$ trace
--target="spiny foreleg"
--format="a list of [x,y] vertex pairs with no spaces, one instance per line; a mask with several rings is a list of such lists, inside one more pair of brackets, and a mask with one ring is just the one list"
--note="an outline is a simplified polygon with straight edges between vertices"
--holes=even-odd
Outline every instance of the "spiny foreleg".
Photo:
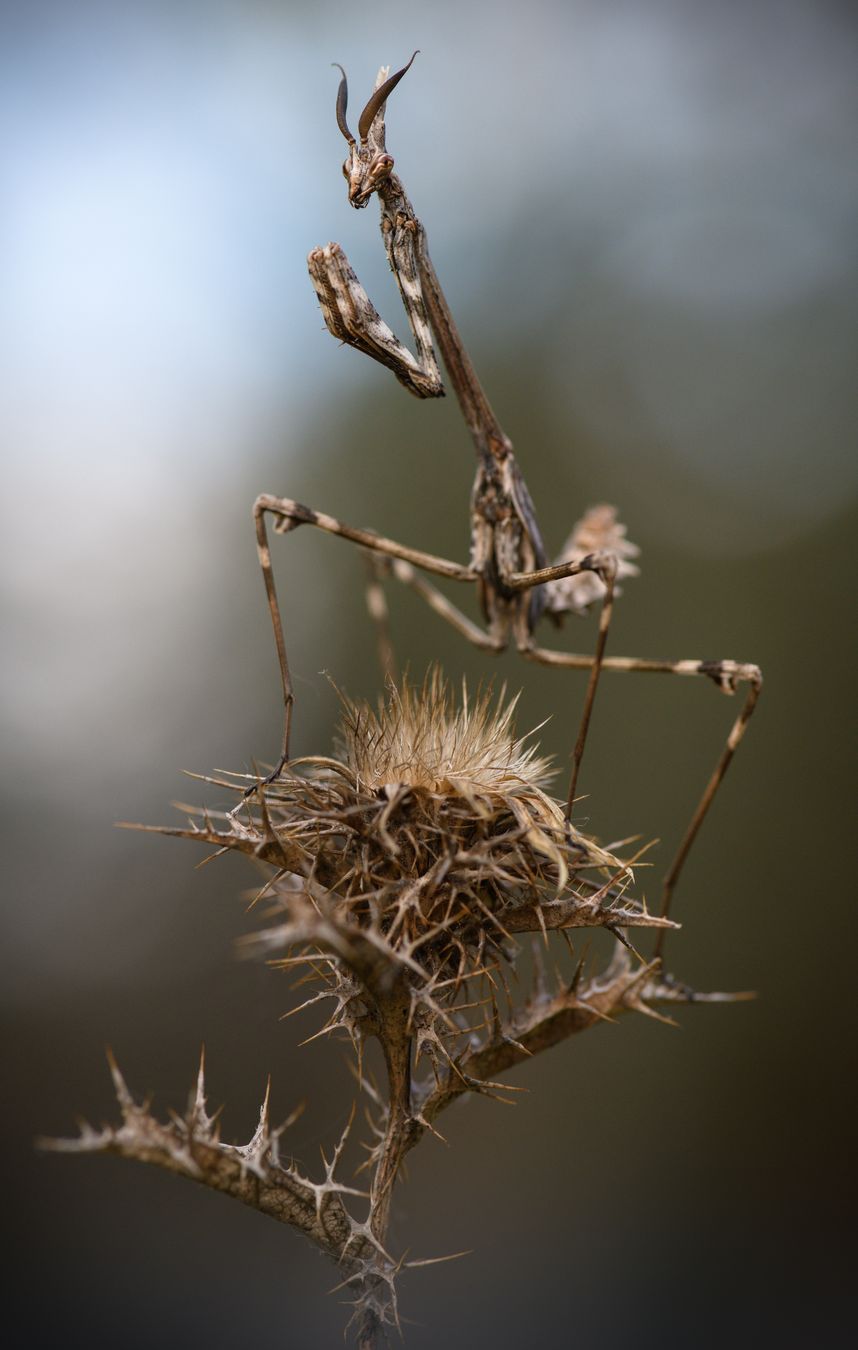
[[339,244],[331,244],[312,250],[308,257],[308,268],[327,327],[334,337],[364,353],[393,371],[397,378],[411,393],[420,398],[439,397],[444,393],[438,365],[431,342],[418,344],[419,360],[413,356],[377,312]]

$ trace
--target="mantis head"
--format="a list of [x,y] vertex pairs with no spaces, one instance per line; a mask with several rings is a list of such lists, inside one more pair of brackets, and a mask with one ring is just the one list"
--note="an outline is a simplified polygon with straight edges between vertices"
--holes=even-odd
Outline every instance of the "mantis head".
[[343,165],[343,173],[347,181],[349,202],[357,209],[366,206],[371,196],[389,178],[395,161],[386,151],[384,127],[384,106],[389,95],[412,65],[416,51],[409,62],[377,87],[361,113],[358,125],[359,141],[354,137],[349,129],[346,118],[348,92],[346,75],[341,66],[342,77],[337,94],[336,113],[338,126],[349,145],[349,154]]

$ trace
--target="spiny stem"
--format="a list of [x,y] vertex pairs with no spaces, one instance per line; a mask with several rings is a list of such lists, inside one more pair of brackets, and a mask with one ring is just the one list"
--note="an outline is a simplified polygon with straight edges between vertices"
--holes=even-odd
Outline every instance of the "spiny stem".
[[406,988],[400,983],[394,993],[380,1007],[380,1035],[388,1076],[388,1104],[386,1128],[372,1187],[370,1226],[375,1237],[383,1243],[387,1232],[392,1194],[402,1159],[406,1151],[411,1117],[411,1062],[413,1038],[409,1026],[411,1002]]
[[[384,1055],[388,1079],[388,1099],[386,1128],[375,1168],[371,1193],[369,1225],[374,1238],[384,1248],[389,1221],[392,1196],[403,1158],[408,1148],[411,1118],[411,1068],[413,1037],[410,1026],[411,1000],[405,982],[400,979],[389,993],[376,999],[377,1031]],[[361,1315],[358,1330],[358,1350],[378,1350],[382,1342],[382,1326],[380,1318],[372,1302],[368,1300]],[[368,1274],[364,1284],[370,1284],[374,1277]]]

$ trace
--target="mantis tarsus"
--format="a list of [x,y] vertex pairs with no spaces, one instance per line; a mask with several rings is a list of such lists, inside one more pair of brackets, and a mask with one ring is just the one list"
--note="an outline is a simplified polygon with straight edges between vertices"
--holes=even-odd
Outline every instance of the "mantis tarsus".
[[[351,205],[361,209],[375,194],[380,202],[382,236],[415,342],[416,358],[397,338],[376,311],[338,243],[312,250],[307,263],[329,332],[389,368],[410,393],[420,398],[443,396],[436,344],[476,447],[477,469],[471,500],[471,556],[468,565],[447,560],[347,524],[289,499],[261,494],[254,507],[258,549],[275,634],[285,705],[283,752],[273,778],[288,760],[293,692],[267,537],[266,514],[274,515],[278,534],[308,524],[349,540],[367,550],[400,581],[414,589],[438,615],[478,648],[498,653],[512,642],[525,658],[551,666],[591,670],[573,757],[567,814],[571,812],[595,694],[602,669],[707,676],[728,694],[747,683],[746,698],[664,881],[661,912],[666,915],[683,864],[748,724],[761,690],[760,668],[730,660],[661,661],[603,655],[613,608],[616,578],[635,570],[627,560],[635,553],[609,507],[594,508],[580,524],[579,537],[601,537],[606,545],[585,553],[570,540],[556,563],[550,565],[539,531],[532,501],[514,456],[512,444],[497,421],[461,340],[429,256],[424,228],[411,206],[385,145],[385,101],[414,61],[389,77],[382,68],[374,92],[360,115],[356,139],[347,123],[347,80],[343,71],[336,102],[337,123],[349,146],[343,169]],[[595,654],[581,655],[539,646],[534,635],[539,618],[584,610],[597,596],[602,598]],[[474,623],[421,573],[477,585],[486,627]]]

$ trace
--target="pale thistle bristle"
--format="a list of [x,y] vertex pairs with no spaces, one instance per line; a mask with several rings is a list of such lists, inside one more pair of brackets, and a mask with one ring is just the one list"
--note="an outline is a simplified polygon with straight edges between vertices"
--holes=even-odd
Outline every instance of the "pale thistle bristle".
[[376,711],[345,698],[341,737],[344,757],[361,787],[374,791],[389,785],[405,785],[438,793],[459,793],[470,800],[482,796],[540,794],[554,775],[550,759],[538,756],[535,746],[515,734],[513,722],[518,696],[504,704],[505,689],[495,698],[491,688],[480,689],[472,699],[463,683],[461,704],[455,708],[450,687],[437,666],[432,668],[419,689],[406,681],[399,687],[391,686]]

